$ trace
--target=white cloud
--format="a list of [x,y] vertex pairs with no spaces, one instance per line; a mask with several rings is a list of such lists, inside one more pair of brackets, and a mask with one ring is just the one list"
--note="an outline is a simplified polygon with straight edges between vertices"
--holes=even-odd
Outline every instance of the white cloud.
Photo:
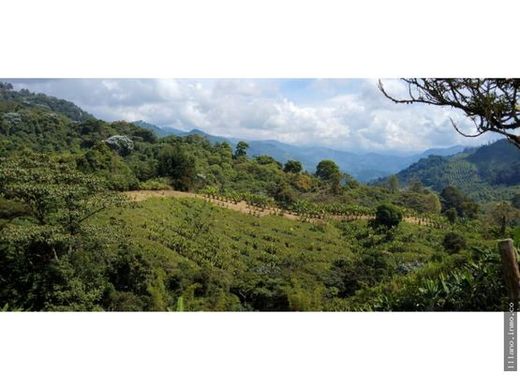
[[[337,80],[325,79],[302,82],[297,87],[284,85],[284,80],[216,79],[191,80],[121,79],[60,79],[56,80],[15,80],[14,85],[73,101],[84,109],[105,120],[143,120],[162,126],[170,126],[187,130],[199,128],[213,134],[254,139],[275,139],[290,143],[320,145],[349,150],[396,151],[415,151],[433,147],[485,142],[482,138],[476,140],[464,138],[456,133],[452,127],[449,118],[454,117],[461,127],[471,131],[472,124],[455,112],[437,107],[420,105],[397,105],[385,98],[377,88],[377,80]],[[406,94],[405,86],[397,80],[384,80],[385,88],[392,94]]]

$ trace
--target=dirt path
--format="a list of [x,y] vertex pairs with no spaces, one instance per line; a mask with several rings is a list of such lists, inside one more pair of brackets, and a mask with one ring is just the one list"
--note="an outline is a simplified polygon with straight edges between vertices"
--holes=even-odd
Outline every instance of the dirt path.
[[[150,198],[157,197],[164,198],[168,197],[181,198],[195,198],[204,200],[221,207],[227,208],[242,213],[258,216],[277,215],[288,219],[300,221],[303,219],[301,216],[278,208],[267,208],[263,209],[250,205],[244,201],[241,201],[236,203],[228,201],[219,200],[207,197],[200,194],[170,190],[139,190],[137,191],[129,191],[124,193],[133,201],[139,202]],[[374,219],[374,215],[360,215],[354,216],[334,215],[330,215],[323,219],[344,220],[370,220]],[[406,217],[402,220],[412,224],[428,226],[435,226],[432,223],[424,219],[413,217]],[[321,221],[321,219],[315,218],[305,218],[306,221],[313,222]]]
[[221,207],[224,207],[236,211],[248,214],[253,214],[258,216],[275,215],[283,216],[283,217],[294,220],[298,220],[300,217],[294,214],[275,208],[270,208],[262,209],[250,205],[244,201],[236,202],[238,203],[214,199],[199,194],[169,190],[140,190],[136,191],[124,192],[132,201],[142,201],[154,197],[158,197],[162,198],[166,197],[183,198],[195,198],[204,200]]

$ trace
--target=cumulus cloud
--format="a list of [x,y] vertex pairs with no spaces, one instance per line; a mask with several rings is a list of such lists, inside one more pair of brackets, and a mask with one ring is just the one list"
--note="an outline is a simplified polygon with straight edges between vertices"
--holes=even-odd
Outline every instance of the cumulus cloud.
[[[186,130],[198,128],[212,134],[250,139],[273,139],[294,144],[309,145],[320,145],[346,150],[377,151],[415,151],[457,144],[471,144],[486,142],[481,138],[476,140],[461,137],[453,129],[449,118],[454,118],[461,128],[471,131],[472,124],[455,111],[432,106],[414,105],[396,105],[385,98],[377,88],[377,80],[359,79],[278,80],[256,79],[79,79],[23,79],[10,81],[18,88],[25,88],[70,100],[103,120],[143,120],[161,126],[170,126]],[[385,87],[390,93],[399,94],[407,91],[399,80],[384,80]]]

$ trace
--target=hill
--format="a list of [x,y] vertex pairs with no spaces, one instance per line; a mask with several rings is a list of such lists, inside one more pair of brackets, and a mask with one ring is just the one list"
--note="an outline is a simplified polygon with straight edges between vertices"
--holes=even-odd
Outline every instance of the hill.
[[59,113],[74,121],[81,121],[89,119],[95,119],[92,115],[86,112],[71,102],[46,95],[42,93],[32,93],[26,89],[22,89],[19,91],[15,91],[10,83],[0,83],[0,102],[5,110],[10,107],[22,106],[26,108],[36,108],[50,112]]
[[[335,161],[343,171],[348,173],[358,180],[366,182],[398,172],[420,159],[433,154],[444,156],[455,154],[464,149],[461,145],[447,148],[440,148],[430,149],[423,152],[407,155],[372,153],[357,153],[332,149],[324,147],[292,145],[273,140],[245,140],[249,145],[249,155],[254,156],[267,155],[283,163],[289,160],[297,160],[303,163],[303,168],[313,173],[320,160],[330,159]],[[213,143],[220,142],[228,142],[233,148],[241,140],[237,138],[215,136],[197,129],[188,132],[168,127],[161,127],[142,121],[138,121],[134,124],[153,131],[160,137],[171,135],[179,136],[200,135]]]
[[[157,137],[153,130],[122,121],[110,123],[90,117],[77,121],[79,113],[67,103],[41,105],[29,103],[7,88],[8,96],[0,99],[0,306],[4,310],[134,311],[159,310],[502,310],[506,294],[495,249],[496,239],[506,234],[520,238],[518,218],[509,204],[479,214],[477,206],[453,190],[444,198],[422,187],[375,186],[362,184],[351,178],[343,179],[335,162],[322,164],[319,176],[301,170],[297,163],[285,168],[265,149],[260,157],[235,153],[228,143],[211,141],[199,130],[180,136]],[[494,158],[501,153],[516,162],[514,154],[501,150],[485,149],[448,158],[435,157],[441,161],[461,160],[476,166],[482,160],[499,167],[506,166]],[[126,191],[149,190],[158,195],[139,202]],[[486,175],[500,181],[517,179],[488,169]],[[186,194],[186,198],[162,197],[171,188]],[[273,149],[279,144],[261,141]]]
[[486,201],[509,199],[516,193],[520,193],[520,154],[517,148],[505,140],[500,140],[491,144],[482,146],[478,148],[469,149],[450,157],[432,156],[420,160],[397,174],[399,181],[404,184],[408,183],[414,179],[419,180],[426,186],[440,192],[445,187],[449,185],[457,187],[475,200]]

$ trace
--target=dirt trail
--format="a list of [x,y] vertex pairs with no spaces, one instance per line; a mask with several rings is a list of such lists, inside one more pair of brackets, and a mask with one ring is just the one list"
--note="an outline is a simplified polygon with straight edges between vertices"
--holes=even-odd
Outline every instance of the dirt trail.
[[[241,201],[236,203],[228,201],[220,200],[207,197],[200,194],[170,190],[140,190],[136,191],[129,191],[124,193],[133,201],[139,202],[150,198],[157,197],[163,198],[167,197],[182,198],[195,198],[204,200],[221,207],[226,208],[243,213],[259,216],[275,215],[294,220],[302,220],[302,216],[277,208],[267,208],[263,209],[250,205],[244,201]],[[374,215],[359,215],[355,216],[333,215],[329,215],[324,219],[343,220],[369,220],[374,219]],[[411,224],[433,226],[435,225],[425,219],[421,219],[414,217],[406,217],[402,219]],[[317,222],[321,220],[317,218],[305,218],[306,221],[313,222]]]
[[210,198],[199,194],[169,190],[140,190],[136,191],[124,192],[132,201],[142,201],[154,197],[194,198],[201,199],[209,202],[218,206],[227,208],[236,211],[248,214],[253,214],[258,216],[275,215],[283,216],[283,217],[294,220],[298,220],[300,217],[294,214],[275,208],[270,208],[262,209],[250,205],[244,201],[237,202],[237,203]]

